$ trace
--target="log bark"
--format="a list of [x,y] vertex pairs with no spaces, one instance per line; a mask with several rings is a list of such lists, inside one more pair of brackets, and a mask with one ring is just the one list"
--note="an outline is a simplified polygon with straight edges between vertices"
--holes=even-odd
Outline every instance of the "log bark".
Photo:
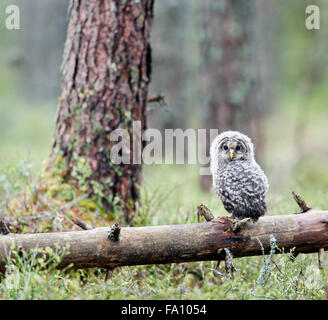
[[218,249],[228,248],[234,258],[246,256],[262,255],[262,246],[268,255],[270,249],[270,235],[275,236],[277,246],[286,252],[290,249],[296,247],[296,253],[310,253],[317,252],[322,248],[327,251],[328,245],[328,211],[309,210],[308,212],[298,215],[282,215],[261,217],[257,223],[249,223],[238,233],[233,233],[231,221],[224,217],[221,221],[213,220],[208,222],[193,224],[154,226],[146,227],[130,227],[122,228],[117,241],[111,240],[109,236],[111,228],[96,228],[91,230],[59,233],[17,234],[0,235],[0,271],[4,271],[6,255],[12,245],[28,250],[34,247],[51,247],[56,243],[63,245],[70,244],[69,252],[58,267],[62,268],[74,263],[73,268],[105,267],[111,269],[118,266],[175,263],[198,261],[220,260],[224,258],[224,249],[218,255]]

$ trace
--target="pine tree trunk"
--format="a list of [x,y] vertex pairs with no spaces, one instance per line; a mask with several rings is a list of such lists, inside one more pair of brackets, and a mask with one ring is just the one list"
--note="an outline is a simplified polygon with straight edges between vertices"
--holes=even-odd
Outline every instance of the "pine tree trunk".
[[[251,136],[257,146],[256,152],[260,143],[261,127],[256,127],[261,123],[257,120],[259,115],[258,90],[258,72],[257,49],[255,45],[254,34],[255,0],[246,1],[224,0],[219,2],[205,2],[204,7],[204,38],[202,42],[203,60],[203,70],[207,100],[204,120],[204,127],[210,129],[217,129],[221,132],[227,130],[238,130]],[[204,189],[208,189],[211,185],[211,176],[203,175],[200,180]],[[207,154],[209,154],[210,141],[208,135],[206,143]]]
[[[132,133],[134,121],[140,121],[140,135],[146,127],[146,108],[148,88],[151,72],[151,52],[149,40],[153,8],[153,0],[128,1],[112,0],[71,0],[69,11],[69,23],[62,67],[62,86],[57,116],[51,163],[55,163],[59,159],[64,160],[66,164],[65,179],[74,180],[85,188],[90,196],[99,196],[104,206],[110,209],[116,196],[124,202],[126,223],[132,224],[131,212],[135,210],[138,199],[137,186],[140,182],[141,166],[140,161],[133,161],[133,143],[138,143]],[[110,135],[116,128],[127,129],[131,137],[130,150],[130,164],[113,164],[111,157],[111,149],[116,142],[111,141]]]

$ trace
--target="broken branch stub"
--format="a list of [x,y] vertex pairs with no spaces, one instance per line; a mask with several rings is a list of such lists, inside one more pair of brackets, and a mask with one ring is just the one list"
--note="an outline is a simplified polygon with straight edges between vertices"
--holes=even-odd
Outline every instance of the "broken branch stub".
[[303,198],[294,192],[292,192],[293,197],[296,202],[300,208],[301,211],[298,213],[304,213],[310,210],[311,208],[307,206],[307,205]]

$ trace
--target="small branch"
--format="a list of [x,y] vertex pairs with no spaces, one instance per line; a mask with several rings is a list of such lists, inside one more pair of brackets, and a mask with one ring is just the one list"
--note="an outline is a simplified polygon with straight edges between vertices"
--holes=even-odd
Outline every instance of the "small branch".
[[318,254],[318,263],[319,269],[324,269],[325,265],[324,267],[324,248],[320,248]]
[[2,220],[0,218],[0,234],[5,235],[9,234],[10,232],[8,228],[6,223]]
[[302,210],[298,213],[304,213],[310,210],[312,208],[308,207],[303,198],[302,198],[294,192],[292,192],[293,197],[296,202],[300,208]]
[[90,230],[94,229],[94,228],[79,218],[76,217],[72,219],[73,223],[79,226],[81,229],[86,230]]
[[222,258],[222,254],[223,248],[219,248],[218,250],[217,248],[217,253],[219,256],[218,261],[217,259],[217,264],[215,269],[218,269],[222,260],[223,260]]
[[106,282],[112,277],[113,271],[115,267],[108,267],[106,272],[105,281]]
[[222,258],[222,254],[224,254],[225,268],[226,271],[229,275],[236,270],[233,264],[233,256],[229,249],[227,248],[220,248],[217,251],[218,256],[219,254],[219,258],[217,264],[216,269],[218,269],[221,261],[222,261],[221,256]]
[[[295,213],[297,214],[301,214],[306,212],[310,210],[312,208],[309,208],[304,200],[304,199],[294,192],[292,192],[293,197],[296,202],[300,208],[301,209],[300,212]],[[290,257],[292,261],[296,261],[295,260],[299,253],[292,252],[291,254],[290,252]]]
[[154,96],[150,96],[146,99],[148,99],[148,103],[159,102],[161,105],[165,106],[166,104],[166,103],[164,95],[159,94],[159,95]]
[[200,217],[203,216],[207,222],[208,222],[214,219],[214,217],[209,208],[203,204],[200,204],[197,208],[197,216],[198,224],[200,221]]
[[116,223],[110,228],[109,235],[108,237],[113,241],[119,241],[119,238],[121,229],[118,223]]
[[290,259],[293,261],[295,261],[296,257],[300,254],[299,253],[291,252],[290,255]]

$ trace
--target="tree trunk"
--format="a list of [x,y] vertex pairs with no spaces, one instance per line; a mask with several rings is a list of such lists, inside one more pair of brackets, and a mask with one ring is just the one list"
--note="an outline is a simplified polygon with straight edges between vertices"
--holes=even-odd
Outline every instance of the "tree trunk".
[[[309,253],[318,252],[321,248],[328,250],[328,211],[309,210],[305,213],[301,214],[270,216],[261,217],[256,224],[250,223],[246,225],[237,233],[232,230],[231,220],[223,217],[221,222],[216,221],[194,224],[185,224],[181,225],[121,228],[118,241],[110,240],[109,235],[110,228],[97,228],[92,230],[73,232],[29,234],[12,234],[0,236],[0,271],[5,271],[5,264],[4,259],[12,245],[28,250],[37,246],[40,248],[53,247],[57,242],[64,246],[69,243],[69,252],[63,259],[58,268],[62,268],[73,262],[75,268],[104,267],[113,268],[117,266],[154,264],[177,263],[195,261],[219,260],[224,259],[225,250],[221,250],[218,254],[218,249],[228,248],[233,257],[262,255],[264,250],[265,254],[269,253],[271,248],[270,237],[273,236],[276,240],[276,245],[287,252],[292,248],[296,248],[294,253]],[[275,254],[280,252],[276,249]]]
[[[137,185],[140,184],[141,162],[134,160],[134,153],[140,154],[143,145],[138,142],[146,126],[146,112],[147,96],[151,73],[151,51],[149,41],[153,7],[153,0],[128,1],[110,0],[99,1],[95,0],[71,0],[69,11],[70,18],[62,66],[62,87],[57,116],[51,163],[57,163],[64,160],[66,165],[64,173],[65,179],[75,181],[88,192],[89,196],[99,196],[106,209],[111,209],[113,200],[117,197],[124,203],[126,223],[132,223],[131,212],[135,210],[138,199]],[[111,141],[110,135],[116,128],[127,129],[131,139],[130,147],[129,164],[113,164],[111,157],[111,149],[116,142]],[[140,132],[132,135],[133,121],[140,121]]]
[[[202,42],[203,62],[203,73],[207,100],[204,112],[204,128],[211,129],[217,129],[221,132],[227,130],[237,130],[250,135],[256,145],[257,155],[261,144],[261,130],[259,118],[259,91],[258,48],[256,48],[255,8],[255,0],[246,1],[230,0],[225,0],[218,2],[204,2],[204,38]],[[207,191],[211,185],[211,176],[204,174],[201,178],[201,185]],[[210,137],[206,136],[206,152],[209,156]]]

